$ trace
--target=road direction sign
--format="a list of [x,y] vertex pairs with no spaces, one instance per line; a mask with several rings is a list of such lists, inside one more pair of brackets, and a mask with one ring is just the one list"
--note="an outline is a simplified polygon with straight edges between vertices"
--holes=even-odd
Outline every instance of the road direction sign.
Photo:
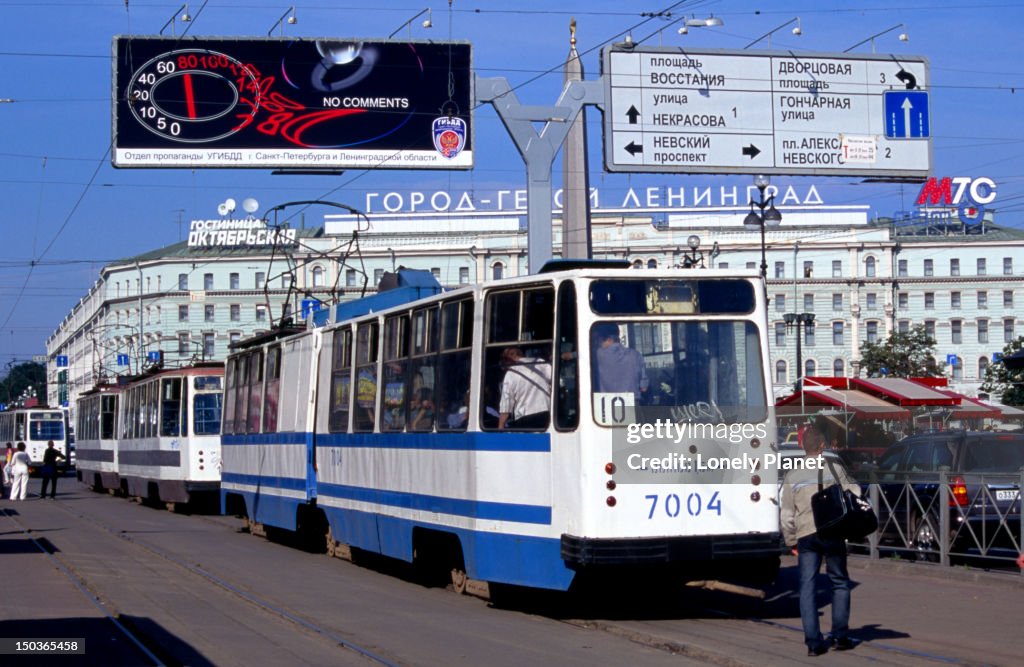
[[68,367],[69,363],[68,356],[66,355],[57,355],[55,360],[56,362],[56,367],[60,368],[64,367]]
[[118,366],[128,366],[130,362],[129,355],[127,354],[122,353],[118,354],[117,353],[116,362]]
[[[602,62],[606,93],[604,135],[606,168],[611,171],[689,173],[752,173],[805,175],[926,177],[932,168],[928,100],[928,62],[925,58],[846,54],[674,49],[659,47],[611,47],[604,50]],[[897,93],[901,126],[892,125],[885,93]],[[905,105],[910,107],[910,126],[905,127]]]
[[947,354],[946,359],[946,363],[951,366],[957,366],[957,354]]
[[884,105],[886,137],[893,139],[917,139],[929,137],[928,93],[924,91],[902,90],[898,91],[885,91],[884,96]]

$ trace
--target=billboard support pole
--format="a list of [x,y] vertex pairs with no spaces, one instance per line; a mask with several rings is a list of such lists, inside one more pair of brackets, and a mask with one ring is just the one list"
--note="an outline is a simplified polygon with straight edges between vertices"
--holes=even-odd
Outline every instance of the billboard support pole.
[[[523,158],[527,172],[527,211],[528,273],[537,273],[546,261],[552,258],[552,163],[584,104],[603,106],[605,102],[604,79],[567,82],[555,106],[522,105],[505,77],[486,78],[477,76],[475,82],[477,101],[493,105]],[[543,122],[544,126],[538,134],[533,122]]]

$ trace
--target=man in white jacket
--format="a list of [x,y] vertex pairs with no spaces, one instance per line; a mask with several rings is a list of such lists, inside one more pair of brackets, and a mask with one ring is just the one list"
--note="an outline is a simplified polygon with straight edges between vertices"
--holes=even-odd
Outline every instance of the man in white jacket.
[[23,500],[26,498],[29,475],[29,466],[32,460],[26,451],[25,442],[19,442],[10,463],[12,480],[11,500]]

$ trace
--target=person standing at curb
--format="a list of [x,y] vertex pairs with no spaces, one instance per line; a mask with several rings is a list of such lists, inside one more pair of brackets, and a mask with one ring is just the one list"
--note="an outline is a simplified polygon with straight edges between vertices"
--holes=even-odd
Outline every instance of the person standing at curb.
[[10,497],[11,500],[24,500],[26,497],[29,474],[29,466],[31,462],[31,458],[26,451],[26,447],[24,442],[17,443],[17,450],[13,455],[9,464],[11,468],[12,486]]
[[[842,466],[837,468],[838,480],[833,478],[828,467],[821,473],[816,467],[812,469],[792,470],[786,477],[783,493],[781,515],[782,529],[787,546],[796,547],[799,570],[799,585],[800,613],[809,657],[821,655],[833,647],[837,650],[850,650],[857,645],[849,636],[850,596],[851,585],[847,569],[847,553],[845,539],[818,537],[811,506],[811,499],[818,490],[818,475],[822,473],[824,486],[839,483],[859,496],[861,491]],[[826,639],[821,635],[816,600],[816,581],[823,559],[832,585],[832,627],[830,639]],[[820,418],[804,432],[802,446],[807,457],[821,456],[826,446],[827,424]]]

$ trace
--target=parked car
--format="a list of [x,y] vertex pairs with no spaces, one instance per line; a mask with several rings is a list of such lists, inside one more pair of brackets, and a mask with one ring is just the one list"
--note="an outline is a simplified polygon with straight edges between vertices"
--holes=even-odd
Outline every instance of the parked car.
[[[876,471],[880,494],[878,511],[881,542],[909,548],[925,559],[938,559],[940,547],[940,512],[944,509],[948,514],[950,552],[960,555],[1016,557],[1020,550],[1021,475],[1024,468],[1024,434],[987,432],[943,431],[910,436],[891,446],[879,459]],[[940,474],[943,470],[948,473],[945,509],[940,507]]]

